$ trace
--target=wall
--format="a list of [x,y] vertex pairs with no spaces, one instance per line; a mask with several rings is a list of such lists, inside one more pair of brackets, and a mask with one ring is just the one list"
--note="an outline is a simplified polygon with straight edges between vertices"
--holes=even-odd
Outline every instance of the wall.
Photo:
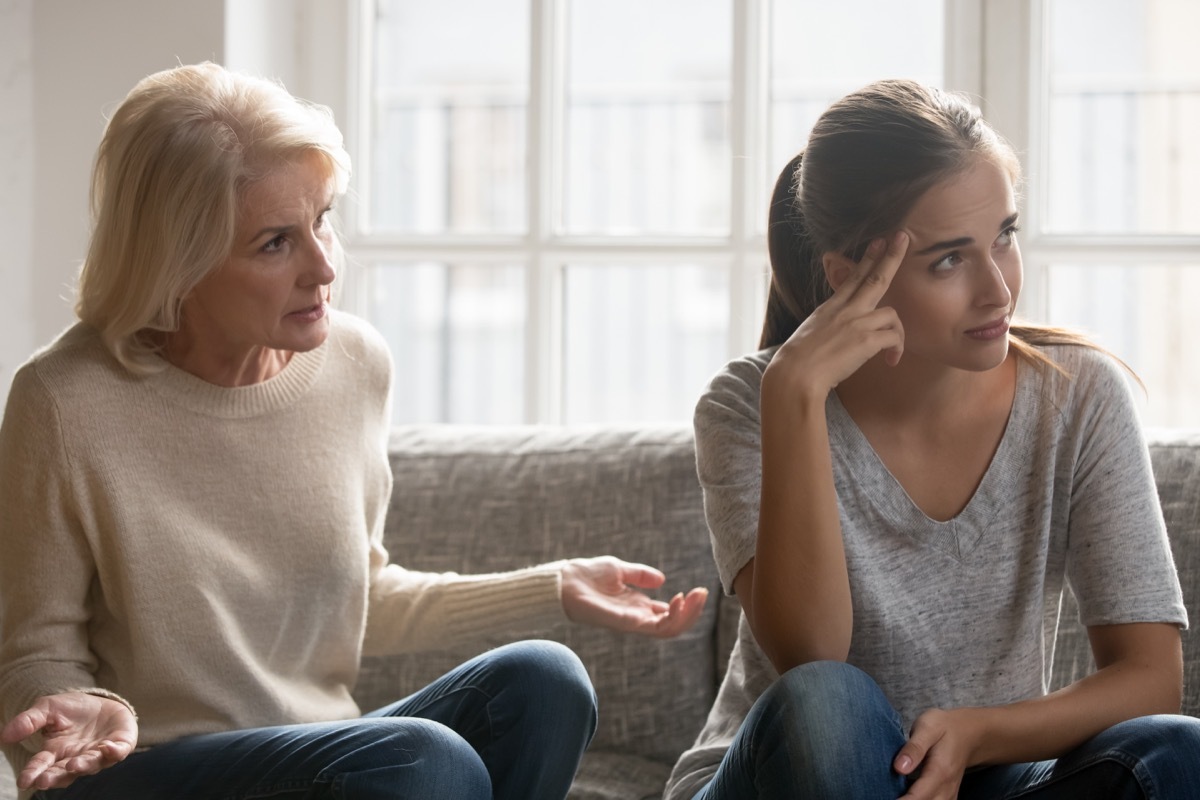
[[4,313],[0,314],[0,401],[6,395],[13,371],[33,348],[32,275],[32,197],[34,180],[33,157],[33,89],[32,54],[33,0],[4,0],[0,5],[0,110],[0,208],[0,242],[3,246],[0,262],[0,284],[8,301]]

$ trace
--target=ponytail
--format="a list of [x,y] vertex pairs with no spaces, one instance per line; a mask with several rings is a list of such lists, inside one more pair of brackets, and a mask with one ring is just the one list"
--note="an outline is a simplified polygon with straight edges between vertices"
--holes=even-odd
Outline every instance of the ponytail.
[[783,344],[799,326],[831,294],[821,264],[821,258],[808,233],[796,195],[803,152],[792,159],[780,174],[775,185],[769,212],[767,238],[772,277],[759,347],[765,348]]

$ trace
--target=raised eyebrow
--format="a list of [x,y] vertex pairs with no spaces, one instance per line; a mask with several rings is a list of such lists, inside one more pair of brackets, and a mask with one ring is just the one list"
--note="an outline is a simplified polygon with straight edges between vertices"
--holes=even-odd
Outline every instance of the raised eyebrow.
[[[916,255],[926,255],[936,251],[953,249],[967,246],[974,243],[973,237],[962,237],[935,243],[917,252]],[[1015,212],[1003,220],[998,228],[1001,233],[1015,224],[1020,214]]]

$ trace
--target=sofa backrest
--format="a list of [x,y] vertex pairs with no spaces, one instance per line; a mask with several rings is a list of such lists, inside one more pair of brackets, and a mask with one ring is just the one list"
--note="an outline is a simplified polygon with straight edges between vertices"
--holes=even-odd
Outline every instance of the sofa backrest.
[[[719,589],[704,520],[689,427],[677,426],[620,429],[415,427],[395,430],[390,443],[395,485],[388,516],[386,544],[394,561],[409,569],[479,573],[506,570],[567,557],[611,554],[660,567],[669,577],[661,598],[697,585],[708,587],[711,600],[699,625],[682,637],[666,641],[566,625],[546,635],[570,646],[588,667],[600,702],[600,725],[591,750],[638,753],[669,764],[694,741],[715,696],[717,661],[714,633]],[[463,660],[508,639],[500,635],[450,652],[407,657],[366,659],[355,697],[365,709],[381,706],[408,694]]]
[[[393,560],[411,569],[469,572],[499,571],[572,556],[611,554],[657,566],[669,575],[662,597],[696,585],[709,587],[711,598],[700,625],[678,640],[660,641],[567,625],[547,635],[572,647],[587,665],[600,698],[601,722],[592,750],[640,753],[668,764],[695,739],[713,700],[733,641],[739,609],[736,599],[722,597],[716,577],[695,470],[691,431],[685,426],[601,428],[516,427],[512,428],[438,426],[397,428],[390,441],[395,487],[388,514],[387,541]],[[1162,432],[1151,439],[1151,456],[1188,611],[1194,625],[1200,622],[1200,433]],[[508,640],[499,634],[469,648],[410,657],[367,659],[356,695],[363,708],[378,707],[406,695],[477,652]],[[1069,595],[1064,602],[1054,667],[1054,686],[1071,681],[1093,669],[1087,639]],[[1200,717],[1200,637],[1185,630],[1185,713]]]

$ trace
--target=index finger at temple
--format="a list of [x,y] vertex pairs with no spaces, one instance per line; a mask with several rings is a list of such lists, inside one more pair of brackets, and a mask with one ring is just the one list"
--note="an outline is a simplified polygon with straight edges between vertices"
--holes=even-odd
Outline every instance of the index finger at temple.
[[906,253],[909,241],[906,233],[899,231],[888,238],[886,250],[868,269],[857,286],[853,297],[860,298],[870,304],[872,308],[876,307],[891,283]]

